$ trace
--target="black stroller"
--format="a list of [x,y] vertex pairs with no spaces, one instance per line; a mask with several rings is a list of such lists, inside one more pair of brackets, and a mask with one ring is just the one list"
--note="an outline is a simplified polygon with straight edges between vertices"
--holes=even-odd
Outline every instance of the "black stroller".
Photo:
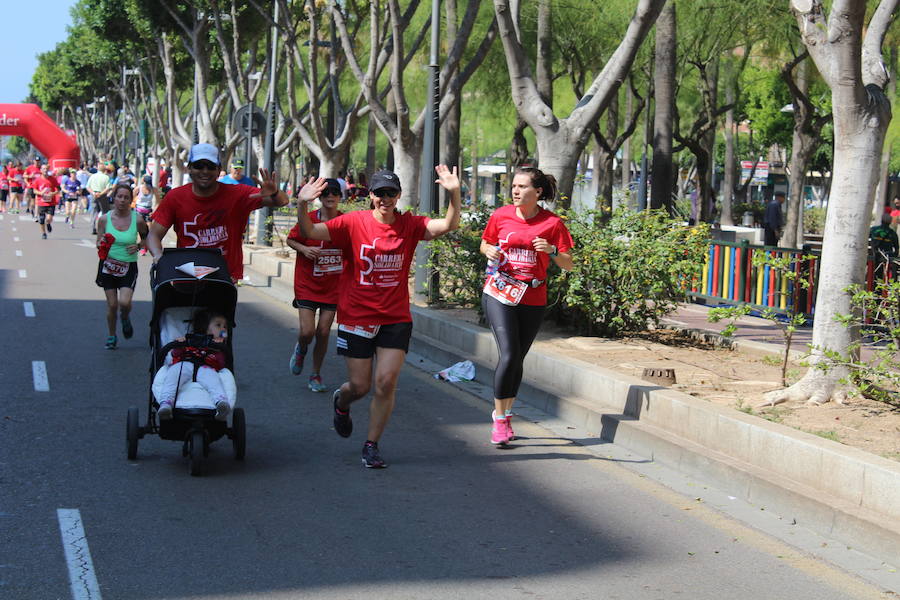
[[[153,316],[150,324],[151,336],[150,388],[147,425],[139,426],[139,408],[130,406],[127,417],[127,455],[129,460],[135,460],[139,440],[147,434],[158,434],[161,439],[183,441],[183,456],[189,456],[189,471],[191,475],[199,475],[211,443],[225,436],[232,440],[235,459],[244,459],[246,445],[244,409],[235,407],[231,412],[231,426],[215,418],[216,410],[210,404],[208,396],[195,382],[184,383],[179,389],[171,419],[157,419],[158,404],[153,391],[154,382],[170,350],[179,346],[198,346],[209,342],[206,332],[188,332],[196,312],[205,308],[222,314],[228,319],[228,333],[224,345],[227,372],[221,371],[223,378],[231,378],[231,393],[234,394],[232,338],[237,291],[232,281],[224,258],[218,249],[191,248],[187,249],[165,249],[162,256],[151,272],[151,285],[153,296]],[[186,337],[186,341],[176,341],[181,337]]]

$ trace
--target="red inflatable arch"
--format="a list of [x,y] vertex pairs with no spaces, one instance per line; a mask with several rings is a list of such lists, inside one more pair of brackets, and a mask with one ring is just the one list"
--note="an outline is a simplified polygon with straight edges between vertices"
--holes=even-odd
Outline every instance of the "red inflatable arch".
[[42,110],[36,104],[0,104],[0,135],[23,136],[45,156],[51,169],[78,167],[80,160],[80,150],[75,140],[58,127],[54,121]]

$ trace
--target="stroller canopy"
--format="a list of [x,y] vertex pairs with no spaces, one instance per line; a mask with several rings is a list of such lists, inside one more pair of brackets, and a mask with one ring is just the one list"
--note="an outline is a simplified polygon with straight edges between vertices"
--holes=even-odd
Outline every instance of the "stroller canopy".
[[153,295],[153,315],[150,327],[157,328],[161,312],[170,307],[187,306],[208,308],[224,314],[228,319],[231,326],[235,326],[234,318],[237,299],[237,290],[231,279],[226,262],[220,250],[216,248],[166,248],[155,266],[155,270],[151,274],[151,284]]

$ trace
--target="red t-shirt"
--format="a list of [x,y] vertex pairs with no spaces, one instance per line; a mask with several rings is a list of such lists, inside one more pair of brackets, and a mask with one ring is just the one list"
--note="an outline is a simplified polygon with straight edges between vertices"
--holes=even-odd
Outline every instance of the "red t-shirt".
[[34,188],[34,182],[36,178],[40,176],[41,172],[40,168],[34,165],[30,165],[24,169],[25,185],[26,188]]
[[376,325],[411,322],[408,283],[409,272],[418,242],[424,239],[429,218],[405,213],[397,214],[393,223],[389,225],[378,222],[370,211],[362,210],[345,214],[330,220],[326,223],[332,242],[343,250],[343,273],[340,285],[337,317],[338,323],[346,325]]
[[546,305],[547,299],[546,279],[550,256],[545,252],[535,251],[532,242],[534,238],[539,237],[556,246],[559,252],[567,252],[573,248],[573,240],[562,219],[546,209],[540,208],[538,213],[530,219],[524,220],[518,216],[514,205],[507,205],[495,210],[488,222],[482,237],[484,241],[495,246],[499,245],[504,255],[497,269],[518,280],[529,282],[536,280],[543,282],[536,287],[528,287],[519,304],[541,306]]
[[892,209],[890,213],[891,217],[895,218],[900,217],[900,209]]
[[[55,177],[49,176],[39,176],[32,181],[32,186],[35,192],[35,201],[37,206],[52,206],[56,204],[56,195],[60,189]],[[52,194],[46,198],[43,194],[48,191]]]
[[7,175],[10,182],[11,187],[24,187],[24,179],[22,170],[15,167],[8,169]]
[[0,190],[9,190],[9,181],[7,175],[4,171],[0,171]]
[[[339,285],[342,269],[342,251],[331,242],[307,239],[301,236],[298,223],[290,231],[288,239],[294,240],[305,246],[318,246],[322,248],[318,259],[314,261],[307,258],[298,251],[295,260],[294,283],[295,298],[327,304],[337,304]],[[309,211],[309,216],[314,224],[322,222],[319,210]],[[338,212],[338,216],[344,213]]]
[[193,185],[189,184],[170,190],[151,217],[164,228],[175,227],[178,248],[221,248],[233,280],[243,278],[242,236],[250,213],[262,206],[262,197],[250,198],[260,189],[244,185],[219,185],[215,193],[208,197],[196,196],[192,190]]

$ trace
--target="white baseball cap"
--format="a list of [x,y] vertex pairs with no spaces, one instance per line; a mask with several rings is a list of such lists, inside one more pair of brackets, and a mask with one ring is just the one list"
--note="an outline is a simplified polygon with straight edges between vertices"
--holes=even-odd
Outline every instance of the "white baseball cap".
[[188,165],[201,160],[210,161],[216,165],[220,165],[219,154],[218,150],[214,145],[206,143],[193,145],[189,152]]

